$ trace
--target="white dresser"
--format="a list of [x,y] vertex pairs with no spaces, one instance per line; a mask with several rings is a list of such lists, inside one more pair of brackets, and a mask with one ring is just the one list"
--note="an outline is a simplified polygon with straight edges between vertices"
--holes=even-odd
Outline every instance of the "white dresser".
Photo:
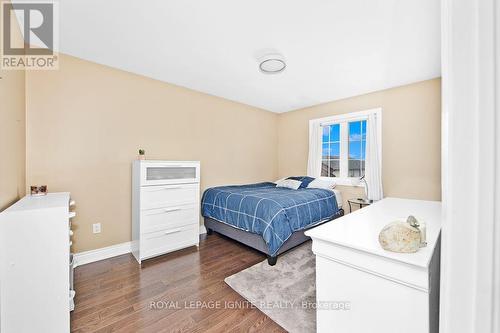
[[[313,251],[316,256],[316,282],[318,307],[317,314],[317,332],[335,332],[364,333],[368,332],[401,333],[417,333],[438,332],[439,316],[439,286],[441,207],[441,202],[386,198],[372,205],[306,232],[313,240]],[[427,246],[412,254],[395,253],[383,250],[378,243],[378,234],[387,223],[407,217],[413,215],[427,225]]]
[[70,310],[74,293],[70,289],[70,253],[71,239],[70,220],[75,214],[70,211],[70,193],[50,193],[45,196],[36,197],[26,196],[0,214],[0,328],[1,333],[64,332],[70,332]]
[[183,248],[199,244],[200,179],[200,163],[196,161],[170,161],[148,160],[138,160],[133,162],[132,183],[132,251],[139,264],[143,260]]

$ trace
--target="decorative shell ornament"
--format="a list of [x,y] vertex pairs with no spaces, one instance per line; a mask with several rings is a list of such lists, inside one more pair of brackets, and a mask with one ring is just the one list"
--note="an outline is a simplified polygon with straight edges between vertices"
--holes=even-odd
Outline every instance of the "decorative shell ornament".
[[391,222],[382,229],[379,235],[379,242],[384,250],[401,253],[412,253],[417,252],[420,247],[424,247],[427,245],[426,240],[426,228],[425,224],[418,221],[414,216],[410,215],[405,221],[403,220]]

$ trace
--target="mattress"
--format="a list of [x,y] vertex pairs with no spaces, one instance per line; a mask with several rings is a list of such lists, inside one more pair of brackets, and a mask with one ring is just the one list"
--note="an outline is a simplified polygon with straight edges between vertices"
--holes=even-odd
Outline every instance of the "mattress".
[[269,248],[269,254],[274,255],[288,238],[295,232],[309,228],[321,223],[332,219],[337,216],[339,209],[336,198],[336,194],[330,190],[314,188],[293,189],[278,187],[273,183],[267,182],[263,183],[235,186],[225,186],[210,188],[204,192],[202,200],[202,215],[227,224],[242,230],[261,235]]

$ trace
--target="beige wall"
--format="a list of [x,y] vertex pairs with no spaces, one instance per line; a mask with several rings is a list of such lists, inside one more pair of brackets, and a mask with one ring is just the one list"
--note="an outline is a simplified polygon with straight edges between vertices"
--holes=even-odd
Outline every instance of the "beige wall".
[[[305,174],[307,166],[308,148],[308,121],[312,119],[373,108],[382,107],[383,175],[384,196],[422,199],[441,200],[441,180],[440,169],[441,147],[440,134],[441,118],[441,105],[440,78],[341,100],[282,114],[278,121],[279,142],[278,156],[279,176]],[[344,201],[350,198],[357,197],[361,192],[359,188],[339,187],[343,192]]]
[[[25,194],[25,158],[26,154],[25,145],[25,74],[24,70],[2,70],[0,73],[0,179],[0,212]],[[13,22],[13,27],[18,33],[12,37],[22,40],[18,25]]]
[[[148,159],[201,160],[202,172],[202,188],[219,184],[244,183],[274,179],[277,175],[277,115],[269,112],[78,59],[61,55],[59,71],[40,71],[28,73],[26,78],[27,96],[27,184],[47,184],[49,191],[70,191],[77,203],[75,224],[74,251],[84,251],[129,241],[131,236],[131,161],[135,159],[139,148],[145,148]],[[102,233],[93,235],[91,225],[97,222],[102,223]]]
[[[75,251],[82,251],[130,241],[131,218],[130,213],[131,161],[136,158],[138,148],[145,148],[148,158],[174,160],[202,160],[202,188],[222,184],[232,184],[271,180],[280,177],[305,174],[307,161],[309,119],[379,107],[383,107],[383,174],[384,188],[386,196],[440,200],[440,80],[436,79],[329,103],[278,115],[269,112],[67,56],[60,55],[60,70],[31,72],[26,75],[27,131],[27,184],[47,184],[50,191],[70,191],[77,202],[74,239]],[[343,192],[344,200],[362,195],[359,188],[343,186],[338,188]],[[98,222],[102,223],[102,233],[93,235],[91,225]]]

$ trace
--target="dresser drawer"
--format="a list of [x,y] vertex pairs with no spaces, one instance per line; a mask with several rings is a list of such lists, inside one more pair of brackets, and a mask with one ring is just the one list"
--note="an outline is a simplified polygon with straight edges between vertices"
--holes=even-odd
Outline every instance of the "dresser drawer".
[[142,210],[149,209],[175,206],[185,204],[195,204],[198,200],[199,189],[198,184],[183,184],[179,185],[154,186],[146,187],[141,187],[141,197],[140,201]]
[[189,205],[182,205],[165,208],[153,209],[145,210],[141,212],[141,233],[147,233],[166,229],[170,229],[195,224],[199,224],[198,207],[199,206],[191,204]]
[[155,256],[167,252],[182,248],[191,245],[199,244],[199,224],[186,226],[143,234],[141,236],[140,248],[141,254],[141,258],[143,259]]

